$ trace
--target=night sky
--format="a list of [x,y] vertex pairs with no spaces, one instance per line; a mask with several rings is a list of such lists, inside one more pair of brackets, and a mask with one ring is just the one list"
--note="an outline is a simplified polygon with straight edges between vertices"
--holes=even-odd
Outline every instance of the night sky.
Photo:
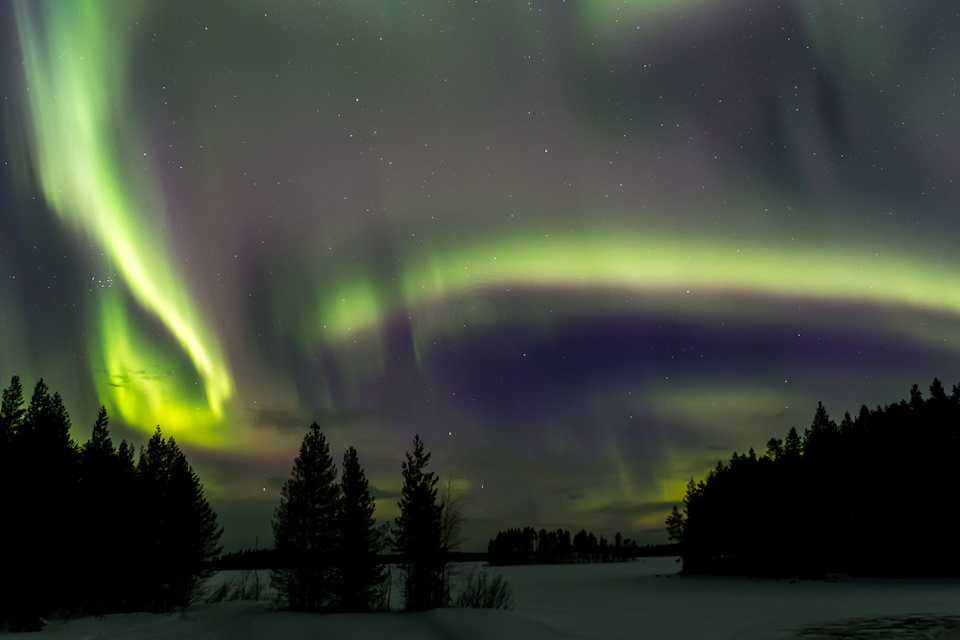
[[307,426],[316,419],[328,436],[335,460],[356,445],[383,520],[395,516],[403,454],[418,431],[433,455],[432,468],[462,492],[469,549],[481,549],[499,529],[524,525],[623,534],[645,544],[666,541],[663,520],[692,476],[701,477],[720,459],[809,425],[820,399],[833,417],[906,398],[911,384],[960,383],[960,13],[949,2],[640,0],[241,2],[22,2],[2,3],[0,114],[0,377],[21,376],[28,396],[39,376],[63,395],[78,441],[87,439],[100,403],[108,407],[114,439],[144,443],[156,426],[177,439],[202,477],[231,549],[272,544],[270,518]]

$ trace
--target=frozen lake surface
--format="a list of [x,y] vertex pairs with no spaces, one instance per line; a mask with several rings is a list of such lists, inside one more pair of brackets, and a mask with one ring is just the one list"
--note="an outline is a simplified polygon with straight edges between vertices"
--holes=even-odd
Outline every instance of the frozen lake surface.
[[[232,601],[197,606],[170,615],[132,614],[51,623],[40,635],[30,634],[31,638],[161,640],[233,640],[341,638],[443,639],[581,638],[722,639],[924,638],[960,640],[960,580],[887,580],[843,578],[833,581],[797,581],[676,575],[680,567],[675,558],[652,558],[617,564],[549,565],[492,568],[503,574],[514,590],[515,608],[511,611],[451,609],[414,614],[307,614],[279,611],[268,601]],[[249,586],[252,573],[224,572],[212,579],[212,584],[246,578]],[[261,586],[269,584],[268,572],[261,572]],[[464,574],[473,566],[462,565]],[[394,607],[401,603],[394,595]]]

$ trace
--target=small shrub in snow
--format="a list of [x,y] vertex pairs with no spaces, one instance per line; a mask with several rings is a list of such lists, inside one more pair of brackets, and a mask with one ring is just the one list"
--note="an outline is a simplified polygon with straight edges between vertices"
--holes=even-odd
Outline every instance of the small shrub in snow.
[[224,601],[230,593],[232,588],[233,582],[225,582],[205,594],[202,600],[205,604],[215,604]]
[[513,609],[514,604],[512,589],[507,581],[499,574],[490,575],[486,569],[482,569],[472,571],[466,581],[462,592],[456,602],[457,607],[472,608]]

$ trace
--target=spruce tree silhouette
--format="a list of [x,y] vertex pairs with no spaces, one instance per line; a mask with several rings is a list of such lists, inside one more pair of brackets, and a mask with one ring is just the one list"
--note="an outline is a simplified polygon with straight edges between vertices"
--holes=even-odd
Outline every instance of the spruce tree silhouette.
[[105,407],[101,406],[89,440],[81,448],[78,504],[88,526],[81,528],[79,532],[79,546],[83,551],[79,555],[78,569],[81,575],[86,576],[86,583],[77,594],[77,599],[82,602],[85,612],[100,615],[119,608],[121,582],[118,568],[122,557],[116,555],[115,540],[130,535],[132,531],[124,529],[120,514],[130,505],[121,504],[118,500],[124,478],[121,473],[121,463],[109,434],[107,413]]
[[356,449],[351,446],[344,455],[340,505],[338,514],[339,536],[339,610],[347,612],[367,612],[375,609],[379,602],[384,588],[385,568],[378,563],[377,556],[383,545],[383,534],[376,528],[374,516],[374,502],[368,488],[368,481],[363,470],[360,466]]
[[32,621],[55,610],[75,592],[75,582],[78,578],[69,545],[63,544],[62,535],[76,520],[76,493],[79,470],[77,449],[69,434],[70,420],[58,393],[51,394],[42,378],[36,385],[19,430],[15,435],[14,474],[20,481],[16,492],[19,542],[16,546],[16,561],[23,573],[18,590],[23,603],[20,613]]
[[668,540],[682,544],[684,536],[684,518],[675,505],[666,521]]
[[[0,527],[0,573],[9,586],[9,596],[0,599],[0,630],[6,622],[18,629],[29,626],[29,615],[24,614],[24,595],[21,588],[29,566],[24,555],[22,521],[24,514],[23,496],[20,491],[0,491],[0,516],[5,524]],[[23,483],[23,470],[19,449],[19,439],[25,413],[22,387],[18,376],[13,376],[8,387],[4,389],[0,409],[0,482],[2,487],[15,487]]]
[[430,459],[430,453],[425,452],[423,443],[416,434],[412,453],[406,452],[406,459],[402,464],[403,486],[399,504],[400,514],[395,520],[394,551],[402,555],[402,591],[405,602],[405,609],[409,611],[420,611],[445,606],[449,599],[445,589],[445,579],[446,559],[442,550],[442,528],[443,510],[437,499],[437,478],[434,473],[425,471]]
[[115,567],[117,579],[109,610],[123,612],[132,611],[142,608],[139,592],[130,586],[140,584],[141,578],[139,567],[133,560],[141,555],[143,549],[140,538],[144,525],[144,506],[141,502],[135,459],[135,447],[123,439],[116,451],[118,480],[114,490],[115,507],[118,512],[114,521],[117,527],[115,531],[106,532],[105,537],[110,540],[112,551],[111,559]]
[[218,526],[216,515],[203,495],[203,485],[172,437],[165,440],[158,426],[146,447],[142,450],[136,470],[139,499],[139,534],[145,553],[141,568],[140,592],[143,606],[156,611],[168,611],[188,604],[201,578],[209,572],[206,563],[218,556],[221,549],[218,542],[223,530]]
[[339,505],[339,486],[336,482],[337,471],[329,452],[329,446],[318,424],[313,422],[303,440],[289,479],[283,485],[280,504],[275,511],[272,523],[276,550],[281,556],[284,566],[271,572],[271,584],[276,589],[278,600],[293,610],[319,611],[332,609],[336,603],[336,559],[334,555],[338,543],[337,516]]

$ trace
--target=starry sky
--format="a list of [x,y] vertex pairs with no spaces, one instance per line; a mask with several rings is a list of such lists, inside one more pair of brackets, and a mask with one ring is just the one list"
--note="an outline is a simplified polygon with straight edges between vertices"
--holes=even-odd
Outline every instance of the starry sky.
[[644,544],[666,541],[663,520],[692,476],[701,477],[720,459],[809,425],[819,399],[833,417],[905,398],[912,383],[960,382],[960,182],[960,15],[950,2],[701,0],[193,2],[9,1],[1,4],[0,64],[0,376],[20,375],[28,392],[39,377],[64,396],[77,440],[86,440],[101,402],[109,411],[114,438],[143,443],[157,426],[177,439],[204,482],[231,549],[271,544],[270,517],[307,426],[317,420],[339,461],[348,445],[357,447],[383,520],[396,516],[402,455],[418,432],[432,453],[432,467],[462,499],[468,550],[482,549],[499,529],[516,526],[620,531]]

